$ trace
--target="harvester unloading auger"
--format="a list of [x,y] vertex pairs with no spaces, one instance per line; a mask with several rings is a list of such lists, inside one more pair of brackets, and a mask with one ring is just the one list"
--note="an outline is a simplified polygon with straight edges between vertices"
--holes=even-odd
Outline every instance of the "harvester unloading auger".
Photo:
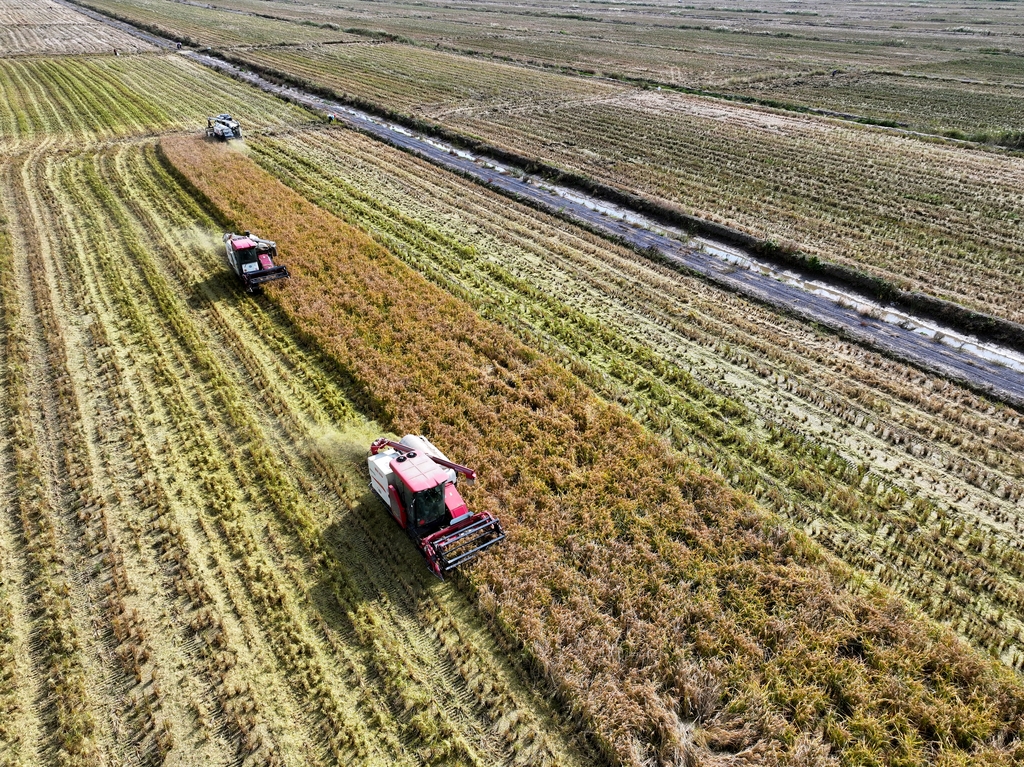
[[393,517],[406,532],[424,555],[431,570],[443,580],[446,573],[478,556],[482,551],[504,539],[505,534],[498,519],[488,512],[470,513],[456,486],[460,474],[469,484],[476,480],[476,471],[449,461],[425,436],[406,435],[398,443],[381,437],[372,443],[368,460],[372,490],[386,506]]

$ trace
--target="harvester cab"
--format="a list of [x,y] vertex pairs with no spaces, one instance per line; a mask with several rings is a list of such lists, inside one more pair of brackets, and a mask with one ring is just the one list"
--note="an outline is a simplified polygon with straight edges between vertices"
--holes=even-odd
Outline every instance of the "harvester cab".
[[443,580],[445,574],[476,557],[484,550],[504,539],[505,534],[498,519],[488,512],[471,513],[457,488],[459,477],[470,484],[476,480],[476,473],[466,467],[451,462],[424,436],[406,435],[397,443],[382,437],[371,444],[368,462],[372,490],[385,505],[397,523],[402,527],[424,555],[431,570]]
[[223,237],[229,266],[242,283],[248,293],[252,293],[265,283],[290,277],[286,266],[276,265],[277,251],[275,242],[259,238],[247,231],[242,236],[226,232]]
[[238,122],[228,114],[221,114],[214,117],[208,117],[208,123],[206,131],[206,137],[224,141],[242,138],[242,131]]

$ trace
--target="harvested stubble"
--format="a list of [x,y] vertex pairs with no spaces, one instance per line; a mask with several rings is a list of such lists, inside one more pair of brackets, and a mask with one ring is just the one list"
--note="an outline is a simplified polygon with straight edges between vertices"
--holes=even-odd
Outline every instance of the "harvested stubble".
[[[13,503],[4,510],[3,526],[17,525],[17,536],[12,542],[30,573],[28,606],[38,617],[31,640],[35,643],[35,673],[46,673],[45,704],[52,710],[53,723],[50,750],[61,765],[88,765],[96,753],[92,739],[96,723],[88,699],[88,674],[82,646],[82,633],[73,614],[71,597],[76,585],[69,567],[72,558],[58,542],[62,525],[60,509],[43,467],[41,448],[37,441],[34,420],[39,417],[40,399],[31,395],[29,373],[39,339],[32,336],[43,332],[30,291],[19,291],[15,285],[29,273],[18,269],[11,250],[0,253],[0,314],[3,318],[4,353],[7,372],[2,384],[9,411],[2,442],[13,481]],[[21,750],[19,738],[12,738],[6,756],[17,758]],[[9,162],[2,167],[5,182],[21,169]],[[21,680],[8,680],[19,685]]]
[[155,47],[130,34],[103,24],[71,9],[54,3],[41,3],[30,0],[0,0],[0,57],[21,55],[110,53],[114,49],[125,52],[155,51]]
[[[510,541],[471,572],[481,603],[519,641],[614,761],[628,764],[716,757],[790,761],[829,749],[842,762],[1011,764],[1024,756],[1020,736],[1024,699],[1019,681],[879,590],[857,595],[843,586],[849,575],[807,541],[646,432],[617,408],[601,403],[570,375],[408,269],[361,233],[303,199],[239,155],[188,139],[166,139],[161,145],[168,160],[227,220],[270,232],[291,256],[292,281],[274,295],[281,308],[350,375],[362,404],[395,430],[425,432],[446,444],[460,444],[465,461],[486,468],[486,490],[470,497],[476,507],[495,509],[509,525]],[[262,188],[258,202],[240,190]]]
[[359,38],[339,32],[337,27],[323,26],[313,23],[289,23],[270,18],[264,13],[252,16],[230,12],[205,5],[161,2],[157,0],[134,0],[128,4],[104,0],[82,0],[81,5],[117,18],[133,22],[152,32],[195,46],[239,46],[292,44],[309,41],[324,41],[341,42]]
[[83,142],[149,135],[167,130],[202,129],[205,115],[228,111],[246,114],[246,129],[297,124],[309,120],[309,113],[247,88],[179,56],[165,55],[129,57],[100,56],[79,59],[47,57],[0,59],[0,150],[11,152],[47,138]]

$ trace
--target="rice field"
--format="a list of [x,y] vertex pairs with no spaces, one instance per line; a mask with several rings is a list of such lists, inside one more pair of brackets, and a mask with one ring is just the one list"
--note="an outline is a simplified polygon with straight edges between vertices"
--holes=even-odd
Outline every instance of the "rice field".
[[[59,46],[65,5],[0,6],[0,36],[25,26],[25,52],[0,61],[0,764],[361,765],[1018,764],[1024,757],[1024,655],[1021,413],[757,306],[176,56],[139,49],[128,57]],[[236,0],[222,6],[90,0],[90,4],[181,40],[547,161],[702,215],[875,270],[890,279],[1016,318],[1018,158],[927,143],[833,122],[587,77],[452,52],[460,41],[427,39],[456,14],[484,40],[496,17],[540,40],[569,26],[564,56],[616,49],[612,29],[663,45],[683,33],[795,53],[816,24],[818,45],[861,56],[825,4],[738,12],[712,8],[583,8],[397,5],[386,18],[371,4],[307,7]],[[509,539],[442,584],[368,490],[364,456],[376,436],[422,432],[482,477],[466,499],[502,519]],[[228,228],[275,238],[292,278],[247,297],[226,270],[220,236]],[[897,21],[938,45],[967,10],[948,3],[927,23],[912,9]],[[245,143],[204,142],[205,116],[226,111],[242,120]],[[1014,18],[993,10],[992,44],[1013,44]],[[914,44],[905,59],[943,79],[943,63]],[[624,45],[622,77],[639,63]],[[891,32],[874,22],[875,52]]]
[[0,58],[46,54],[52,55],[109,54],[116,50],[125,53],[136,53],[156,50],[152,46],[130,35],[88,18],[63,5],[34,2],[30,0],[3,0],[0,4]]
[[[1000,762],[1017,758],[1015,739],[1001,748],[953,745],[957,738],[1005,731],[1019,717],[1014,673],[985,663],[965,672],[980,657],[817,548],[809,539],[726,484],[720,474],[677,452],[614,403],[600,400],[569,367],[478,315],[464,296],[432,286],[374,241],[279,182],[244,156],[192,138],[161,141],[166,160],[229,221],[247,220],[275,232],[292,253],[293,278],[275,297],[284,312],[346,370],[363,406],[397,432],[423,432],[446,443],[460,441],[472,464],[488,467],[486,493],[474,492],[470,501],[500,513],[509,539],[467,573],[481,609],[523,648],[611,763],[728,761],[736,753],[793,763],[807,750],[851,763],[872,759],[942,762],[962,758]],[[940,676],[960,682],[923,687],[910,680],[931,674],[936,653],[963,670],[974,682],[947,667]],[[251,185],[264,190],[258,202],[242,191]],[[992,679],[979,685],[982,667]]]
[[252,142],[253,156],[275,176],[374,236],[418,271],[561,360],[608,399],[620,403],[658,433],[803,530],[850,565],[911,597],[922,609],[1012,666],[1024,665],[1024,616],[1018,596],[1024,569],[1008,564],[1024,551],[1024,533],[1017,510],[1024,494],[1020,411],[990,405],[963,390],[723,293],[544,215],[350,131],[323,130]]
[[[150,103],[136,135],[110,134],[106,120],[49,125],[0,160],[0,297],[3,353],[0,358],[0,761],[4,765],[129,763],[224,764],[594,764],[595,756],[548,700],[548,693],[464,593],[439,583],[368,492],[361,469],[367,447],[384,429],[354,406],[336,362],[322,353],[270,301],[247,298],[225,272],[219,225],[168,173],[146,133],[177,131],[189,97],[168,89],[194,65],[161,56],[145,61],[161,111]],[[97,78],[58,79],[42,66],[23,88],[55,112],[86,97]],[[240,104],[265,107],[266,124],[302,124],[309,116],[197,68],[193,87],[205,81]],[[94,73],[121,63],[91,61]]]

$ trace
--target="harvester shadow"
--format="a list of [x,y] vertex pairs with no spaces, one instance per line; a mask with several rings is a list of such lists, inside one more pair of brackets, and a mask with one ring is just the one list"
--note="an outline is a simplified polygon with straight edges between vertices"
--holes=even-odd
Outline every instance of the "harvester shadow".
[[350,510],[323,530],[321,540],[331,555],[331,567],[320,579],[310,595],[327,626],[379,671],[385,659],[379,656],[382,641],[387,646],[396,631],[402,635],[411,626],[426,624],[432,594],[451,588],[431,574],[421,554],[368,490],[362,497],[354,501]]
[[201,310],[204,302],[217,303],[225,302],[232,303],[254,298],[259,299],[259,295],[250,295],[240,288],[238,282],[230,275],[223,272],[215,272],[209,274],[206,278],[192,283],[189,290],[188,305],[192,310]]

